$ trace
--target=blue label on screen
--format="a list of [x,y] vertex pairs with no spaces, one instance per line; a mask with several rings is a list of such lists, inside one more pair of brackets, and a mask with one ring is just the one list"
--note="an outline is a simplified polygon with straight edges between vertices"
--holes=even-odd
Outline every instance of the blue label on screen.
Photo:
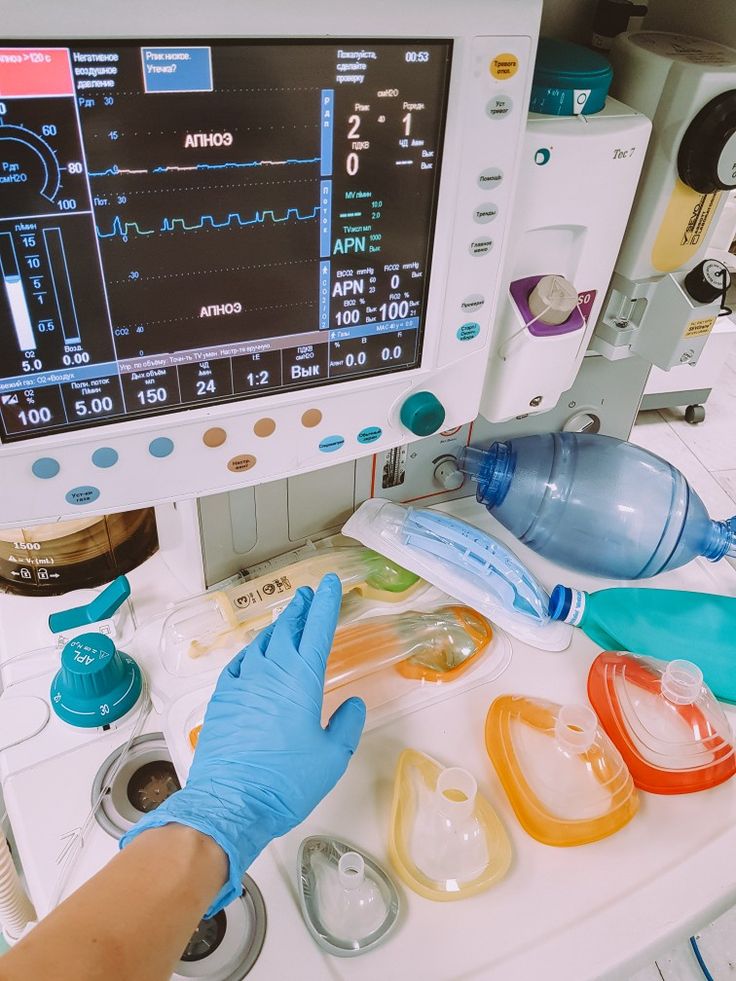
[[321,139],[320,170],[321,176],[330,176],[332,172],[333,138],[334,91],[329,88],[321,91]]
[[320,257],[328,257],[331,253],[331,214],[332,192],[332,180],[322,180],[320,186]]
[[320,282],[319,305],[319,326],[320,330],[330,328],[330,323],[329,319],[330,313],[330,291],[331,275],[330,270],[331,266],[329,261],[322,261],[320,265]]
[[142,47],[141,53],[145,91],[150,93],[161,92],[185,92],[212,91],[211,49],[207,47]]

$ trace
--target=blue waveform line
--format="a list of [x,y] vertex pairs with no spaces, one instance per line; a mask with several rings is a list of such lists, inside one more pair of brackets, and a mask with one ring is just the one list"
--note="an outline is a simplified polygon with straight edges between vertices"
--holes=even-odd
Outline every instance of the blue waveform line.
[[184,172],[200,170],[214,170],[252,168],[258,167],[296,165],[315,163],[320,161],[321,157],[313,157],[309,158],[290,158],[283,160],[260,160],[244,162],[227,162],[219,164],[209,164],[205,163],[184,166],[170,165],[163,165],[149,169],[145,168],[137,169],[121,168],[115,164],[102,171],[88,171],[89,178],[137,174],[158,174],[172,172]]
[[235,225],[242,227],[265,223],[267,219],[276,224],[294,219],[298,221],[307,221],[316,219],[320,211],[319,204],[310,212],[303,214],[296,208],[288,208],[283,216],[279,216],[272,210],[257,211],[253,218],[245,218],[238,213],[230,213],[223,221],[218,221],[211,215],[203,215],[195,224],[187,224],[184,218],[164,218],[159,229],[144,229],[136,222],[123,222],[119,216],[114,217],[110,232],[104,232],[97,226],[97,236],[102,239],[119,236],[126,243],[131,234],[142,236],[153,235],[157,231],[163,233],[198,230],[208,226],[215,230]]

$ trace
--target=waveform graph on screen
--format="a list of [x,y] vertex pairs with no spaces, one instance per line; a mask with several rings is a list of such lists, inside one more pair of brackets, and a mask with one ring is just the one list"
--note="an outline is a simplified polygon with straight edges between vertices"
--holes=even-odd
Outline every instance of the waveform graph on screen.
[[[82,107],[90,184],[93,195],[97,234],[105,268],[119,271],[107,284],[111,311],[119,336],[119,351],[132,357],[152,347],[175,351],[177,336],[186,325],[199,324],[204,343],[227,344],[247,334],[270,336],[317,328],[319,315],[317,294],[323,141],[320,123],[320,87],[310,85],[243,84],[242,68],[229,77],[227,51],[217,61],[216,92],[151,92],[125,86],[124,75],[134,67],[122,62],[113,106]],[[122,53],[134,61],[136,51]]]
[[108,40],[0,47],[0,394],[0,441],[18,440],[59,429],[81,429],[131,417],[209,406],[409,369],[419,364],[449,66],[449,42],[273,40]]

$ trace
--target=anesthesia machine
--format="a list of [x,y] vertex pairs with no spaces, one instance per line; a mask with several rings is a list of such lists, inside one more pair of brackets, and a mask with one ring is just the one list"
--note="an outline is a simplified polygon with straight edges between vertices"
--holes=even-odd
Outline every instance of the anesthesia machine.
[[[0,926],[11,944],[114,856],[120,836],[185,782],[211,688],[226,657],[280,611],[298,586],[337,570],[344,597],[324,702],[359,693],[369,706],[366,733],[343,781],[303,825],[265,849],[243,880],[243,895],[194,932],[173,977],[210,981],[302,977],[566,978],[573,955],[582,979],[627,977],[732,903],[735,799],[729,783],[665,799],[637,792],[621,755],[586,705],[586,671],[602,650],[581,630],[549,620],[548,592],[570,572],[523,547],[473,500],[462,451],[502,438],[563,431],[629,436],[651,367],[696,362],[721,309],[729,274],[706,253],[728,190],[736,186],[736,52],[715,42],[650,31],[619,36],[610,57],[540,32],[543,0],[480,0],[289,4],[195,3],[60,4],[40,0],[5,12],[0,65],[0,776],[13,858],[0,840]],[[433,542],[441,524],[497,584],[490,606],[446,588],[446,562],[403,568],[402,553],[342,527],[370,497]],[[654,580],[670,588],[734,593],[733,568],[695,563]],[[503,616],[505,575],[516,583],[514,616]],[[585,574],[570,583],[586,593],[611,584]],[[465,549],[469,527],[484,534]]]
[[615,95],[653,120],[653,136],[632,215],[620,253],[593,347],[609,358],[626,357],[633,351],[660,368],[696,363],[719,313],[731,280],[727,268],[719,261],[706,258],[705,252],[719,215],[727,203],[728,194],[736,185],[736,95],[733,90],[736,52],[717,43],[673,34],[643,32],[618,38],[611,51]]

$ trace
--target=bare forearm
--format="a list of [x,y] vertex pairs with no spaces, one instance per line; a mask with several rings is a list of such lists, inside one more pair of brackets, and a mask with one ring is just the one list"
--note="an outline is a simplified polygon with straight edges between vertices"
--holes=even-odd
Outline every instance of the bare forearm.
[[227,860],[221,849],[208,837],[181,825],[171,824],[142,833],[107,866],[40,923],[33,931],[0,961],[0,981],[27,981],[28,977],[52,981],[166,981],[203,914],[227,879]]

